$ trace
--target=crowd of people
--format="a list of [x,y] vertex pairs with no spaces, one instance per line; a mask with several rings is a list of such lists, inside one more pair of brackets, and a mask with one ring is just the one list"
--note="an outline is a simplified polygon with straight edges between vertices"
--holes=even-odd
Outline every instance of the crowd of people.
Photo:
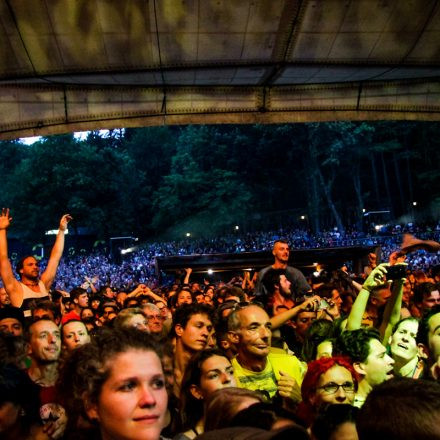
[[[0,213],[0,274],[3,286],[0,290],[0,439],[128,439],[139,440],[178,439],[372,439],[440,439],[440,287],[439,243],[413,239],[401,246],[403,229],[397,227],[387,237],[326,233],[319,239],[301,231],[281,231],[188,244],[176,243],[155,244],[136,251],[119,266],[99,255],[79,256],[62,260],[65,232],[71,216],[62,216],[55,244],[43,270],[34,256],[25,256],[15,264],[15,273],[8,255],[7,233],[12,219],[7,208]],[[184,268],[184,278],[159,286],[154,273],[154,255],[272,250],[274,263],[255,273],[244,271],[242,276],[214,283],[195,279],[191,268]],[[381,262],[377,254],[368,254],[362,273],[353,273],[345,266],[334,270],[319,266],[309,277],[290,265],[290,246],[317,247],[357,244],[359,239],[382,245]],[[439,230],[423,231],[412,229],[422,239],[436,239]]]
[[[104,252],[96,252],[87,255],[79,254],[66,256],[61,260],[57,273],[55,284],[60,290],[68,291],[77,286],[87,283],[86,277],[96,280],[97,285],[106,284],[126,289],[140,283],[155,285],[159,282],[156,272],[155,257],[178,256],[198,254],[231,253],[269,251],[274,241],[280,238],[286,239],[294,249],[326,248],[356,246],[380,246],[383,258],[387,259],[389,254],[399,247],[404,233],[410,233],[422,238],[440,241],[440,224],[430,224],[418,225],[410,223],[402,225],[397,224],[389,228],[385,233],[363,233],[350,228],[341,233],[336,230],[312,234],[308,229],[285,229],[270,231],[228,235],[223,237],[200,239],[188,239],[180,241],[156,242],[139,246],[132,252],[125,254],[121,262],[117,262]],[[414,270],[426,270],[440,263],[440,257],[436,254],[430,254],[423,251],[409,256],[407,261]],[[40,265],[44,266],[46,262],[42,260]]]

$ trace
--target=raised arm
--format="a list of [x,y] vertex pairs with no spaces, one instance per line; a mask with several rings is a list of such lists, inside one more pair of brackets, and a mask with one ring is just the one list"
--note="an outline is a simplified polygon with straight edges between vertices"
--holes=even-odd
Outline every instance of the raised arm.
[[366,308],[370,294],[371,290],[375,287],[383,283],[383,278],[387,271],[386,267],[387,263],[383,263],[375,268],[370,274],[362,286],[362,288],[353,304],[352,308],[347,319],[347,325],[346,330],[355,330],[361,328],[362,318]]
[[[392,294],[385,307],[382,322],[379,329],[382,343],[386,346],[388,342],[389,336],[391,336],[393,326],[400,320],[403,291],[403,286],[406,279],[404,278],[396,279],[393,283],[392,290]],[[391,254],[389,258],[390,265],[402,265],[406,267],[408,265],[403,261],[407,258],[405,255],[401,256],[397,251]]]
[[58,233],[53,247],[50,256],[47,266],[45,270],[41,276],[41,280],[44,284],[47,290],[49,290],[55,278],[57,269],[64,250],[65,234],[66,229],[69,222],[72,218],[69,214],[65,214],[61,219]]
[[394,325],[398,323],[400,319],[400,315],[402,303],[403,287],[405,280],[403,277],[403,279],[395,280],[393,284],[392,290],[392,294],[385,307],[383,318],[382,322],[379,329],[382,343],[386,347],[388,343],[389,336],[391,336]]
[[9,213],[9,209],[2,208],[0,215],[0,275],[6,291],[10,298],[12,307],[21,307],[23,300],[23,291],[21,286],[14,276],[11,264],[8,255],[7,234],[7,230],[12,220]]
[[190,277],[192,272],[192,268],[185,268],[185,270],[186,274],[184,279],[183,284],[189,284]]
[[270,321],[272,325],[272,329],[276,329],[280,327],[288,321],[292,319],[301,311],[305,310],[316,311],[318,308],[321,298],[317,294],[305,300],[303,303],[302,303],[297,306],[285,311],[271,317]]

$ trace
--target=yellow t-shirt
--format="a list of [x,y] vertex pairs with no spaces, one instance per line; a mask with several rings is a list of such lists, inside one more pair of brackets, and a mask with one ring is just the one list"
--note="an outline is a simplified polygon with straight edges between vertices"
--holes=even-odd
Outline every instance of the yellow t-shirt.
[[303,367],[299,360],[294,356],[282,353],[269,353],[265,368],[260,372],[255,372],[242,367],[234,357],[232,363],[235,378],[239,387],[257,391],[266,391],[271,398],[277,393],[277,384],[280,377],[280,370],[285,373],[292,376],[300,386],[305,372]]

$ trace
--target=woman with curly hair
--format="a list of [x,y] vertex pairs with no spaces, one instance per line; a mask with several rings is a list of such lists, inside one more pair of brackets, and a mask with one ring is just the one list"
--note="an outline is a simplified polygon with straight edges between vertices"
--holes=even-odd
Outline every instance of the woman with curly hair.
[[165,422],[167,407],[167,395],[163,371],[157,347],[147,333],[134,329],[102,329],[91,342],[76,349],[66,361],[60,373],[59,384],[62,400],[69,417],[69,423],[66,433],[67,438],[80,438],[110,440],[158,440]]

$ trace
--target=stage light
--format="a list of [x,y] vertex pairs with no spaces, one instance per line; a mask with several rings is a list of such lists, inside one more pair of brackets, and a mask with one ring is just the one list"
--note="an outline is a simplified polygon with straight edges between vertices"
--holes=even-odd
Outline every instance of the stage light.
[[[57,229],[53,229],[55,230],[49,230],[45,232],[45,235],[57,235],[59,230]],[[68,229],[66,229],[64,233],[66,236],[69,232]]]
[[124,255],[132,252],[136,250],[136,247],[129,247],[131,248],[121,249],[120,253],[122,254],[120,255]]

